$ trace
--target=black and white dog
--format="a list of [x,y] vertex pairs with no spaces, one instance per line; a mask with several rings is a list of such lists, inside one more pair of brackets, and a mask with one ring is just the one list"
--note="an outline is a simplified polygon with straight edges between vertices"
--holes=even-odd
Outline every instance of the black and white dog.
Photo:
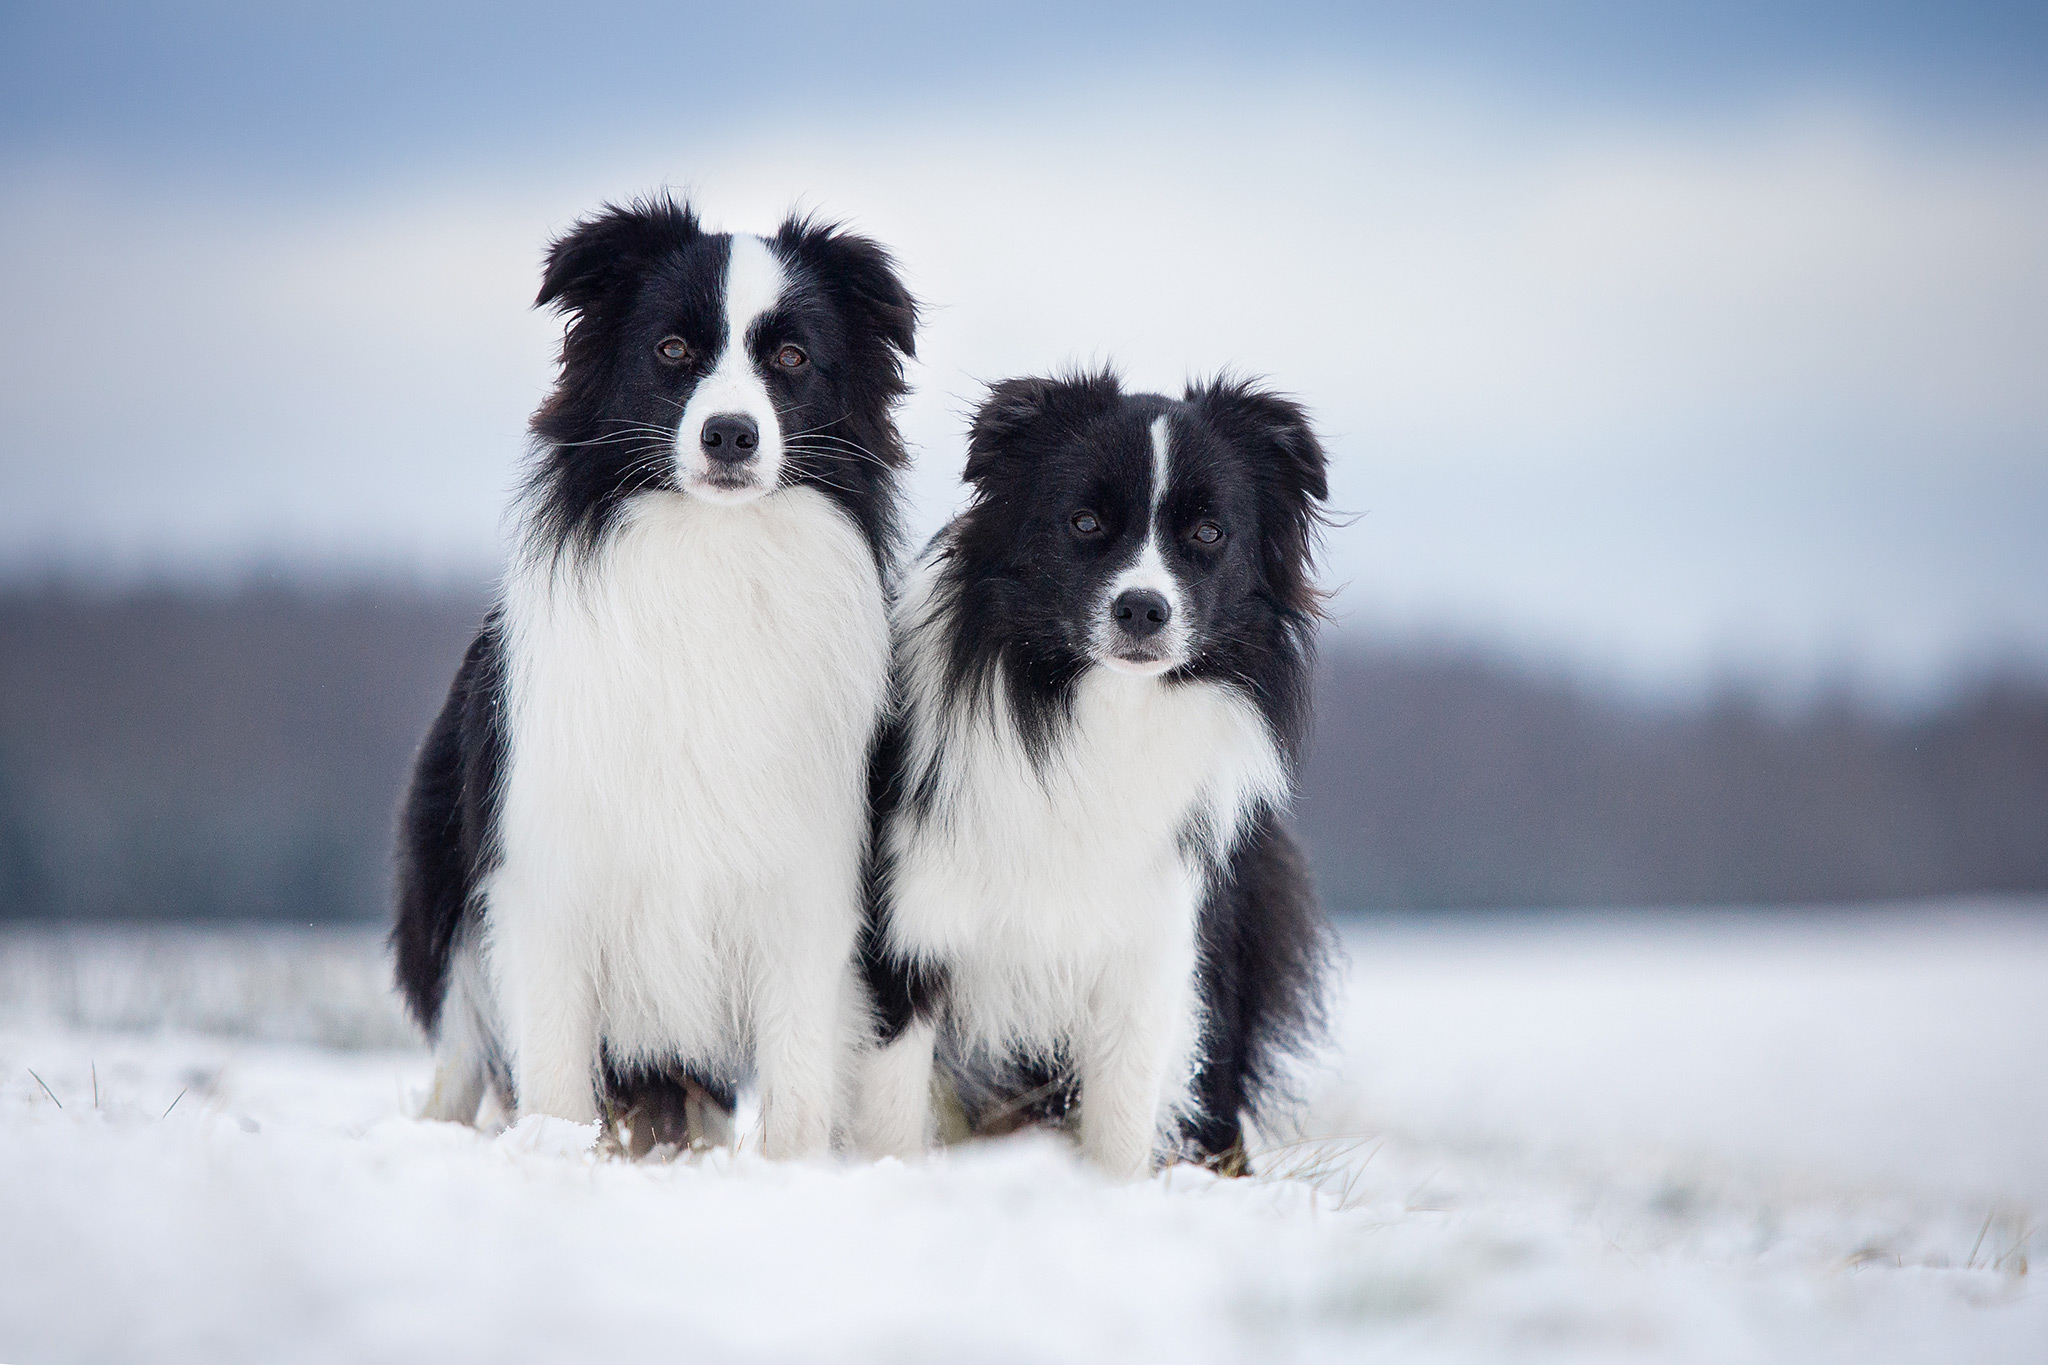
[[1180,1152],[1243,1168],[1241,1116],[1272,1096],[1286,1059],[1319,1031],[1329,933],[1301,856],[1280,823],[1307,717],[1316,596],[1310,560],[1326,488],[1324,454],[1300,407],[1250,384],[1223,380],[1190,388],[1182,400],[1123,392],[1112,373],[1000,382],[973,422],[966,474],[975,496],[908,574],[896,616],[896,715],[877,757],[878,832],[864,963],[881,1018],[882,1043],[864,1063],[855,1136],[870,1152],[911,1154],[929,1141],[935,1046],[975,1128],[999,1131],[1021,1117],[1064,1119],[1073,1099],[1083,1153],[1116,1174],[1141,1174],[1159,1155]]
[[717,1138],[727,1135],[735,1087],[758,1075],[768,1155],[805,1155],[827,1147],[847,1075],[846,1041],[863,1009],[854,949],[861,924],[869,762],[887,696],[889,642],[884,589],[896,537],[896,472],[905,460],[892,415],[914,339],[915,308],[882,247],[833,227],[794,218],[770,238],[704,232],[690,208],[663,198],[598,213],[552,244],[538,301],[568,316],[558,384],[532,420],[537,453],[525,490],[517,557],[420,753],[401,825],[395,944],[398,984],[436,1049],[438,1072],[427,1115],[472,1122],[488,1087],[508,1109],[588,1122],[620,1097],[664,1090]]

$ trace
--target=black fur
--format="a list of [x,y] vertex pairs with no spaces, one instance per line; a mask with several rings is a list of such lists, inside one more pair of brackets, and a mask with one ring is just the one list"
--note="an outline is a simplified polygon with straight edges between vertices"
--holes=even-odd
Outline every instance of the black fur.
[[1268,811],[1247,834],[1204,904],[1200,925],[1200,991],[1206,1013],[1195,1085],[1197,1108],[1183,1126],[1183,1140],[1192,1153],[1206,1160],[1226,1160],[1244,1150],[1240,1114],[1258,1111],[1286,1092],[1283,1060],[1304,1054],[1328,1029],[1323,983],[1334,948],[1330,927],[1315,894],[1312,874],[1303,852],[1276,815]]
[[695,1130],[689,1110],[692,1098],[730,1114],[737,1104],[737,1092],[732,1080],[675,1063],[662,1067],[620,1067],[608,1055],[603,1062],[604,1117],[608,1128],[625,1154],[636,1159],[648,1156],[663,1145],[680,1151],[703,1141],[705,1135]]
[[[568,316],[557,384],[531,420],[535,451],[523,492],[529,515],[525,553],[577,564],[596,552],[629,498],[653,490],[677,491],[672,445],[687,399],[725,334],[723,284],[732,238],[705,232],[688,206],[662,196],[606,209],[574,226],[550,247],[536,306],[552,306]],[[815,486],[844,510],[864,535],[886,583],[897,551],[897,473],[907,461],[891,412],[904,392],[903,359],[913,353],[917,310],[882,246],[810,218],[792,217],[769,240],[787,279],[779,304],[741,340],[759,358],[790,342],[802,346],[810,361],[794,374],[769,367],[766,382],[782,423],[786,452],[781,484]],[[513,738],[505,730],[503,641],[496,612],[480,631],[416,760],[398,837],[394,950],[397,981],[413,1016],[430,1038],[438,1038],[452,954],[478,908],[476,890],[495,864],[497,791]],[[668,1104],[687,1080],[729,1105],[731,1087],[679,1071],[606,1076],[620,1103]],[[657,359],[656,344],[671,334],[690,342],[692,362],[668,366]]]
[[[539,451],[525,491],[544,534],[532,549],[587,557],[628,498],[643,490],[675,487],[668,444],[700,369],[662,365],[654,349],[664,335],[681,335],[699,356],[715,356],[725,325],[721,287],[732,238],[703,232],[691,209],[664,197],[604,211],[580,223],[552,246],[537,303],[568,314],[558,385],[531,421]],[[791,451],[783,483],[813,485],[834,499],[864,532],[885,570],[896,549],[895,475],[907,462],[890,410],[905,391],[902,358],[914,354],[915,307],[882,246],[810,218],[792,218],[769,240],[791,279],[779,305],[746,339],[758,355],[792,341],[808,351],[812,362],[794,375],[770,369],[769,381]]]
[[[1113,372],[996,383],[973,421],[966,471],[975,495],[940,549],[948,695],[991,706],[1001,678],[1018,735],[1035,761],[1043,762],[1064,736],[1076,683],[1090,666],[1090,626],[1108,574],[1146,533],[1152,460],[1150,426],[1163,413],[1176,420],[1173,475],[1163,508],[1178,526],[1213,517],[1231,531],[1214,550],[1178,537],[1170,550],[1194,620],[1195,654],[1165,684],[1222,683],[1253,701],[1290,765],[1298,764],[1309,721],[1314,634],[1322,602],[1310,575],[1327,487],[1323,451],[1300,406],[1250,382],[1225,377],[1188,387],[1181,399],[1125,393]],[[1200,918],[1200,991],[1208,1017],[1196,1088],[1200,1109],[1183,1134],[1191,1153],[1224,1164],[1241,1158],[1241,1117],[1281,1095],[1285,1057],[1306,1051],[1324,1031],[1323,992],[1334,943],[1306,864],[1276,811],[1264,810],[1214,874]],[[987,1131],[1022,1114],[1039,1121],[1064,1121],[1073,1087],[1057,1062],[1017,1056],[996,1068],[955,1056],[945,1059],[970,1125]],[[941,1014],[945,964],[909,963],[887,952],[888,869],[873,876],[864,967],[880,1007],[883,1038],[892,1040],[911,1019]],[[938,815],[940,754],[929,771],[908,771],[901,742],[880,748],[874,782],[879,830],[898,810],[921,822]],[[1070,517],[1083,506],[1101,518],[1102,534],[1084,538],[1070,533]]]
[[[996,385],[973,422],[966,473],[976,495],[957,523],[946,575],[956,601],[949,662],[949,686],[965,695],[991,697],[993,678],[1002,673],[1019,731],[1037,756],[1043,756],[1067,715],[1073,684],[1089,666],[1087,622],[1107,563],[1113,562],[1128,535],[1143,536],[1151,458],[1149,425],[1171,409],[1183,415],[1170,508],[1218,514],[1237,530],[1218,554],[1179,548],[1201,571],[1189,581],[1203,644],[1197,657],[1169,681],[1222,681],[1239,688],[1258,705],[1289,758],[1298,758],[1308,718],[1313,635],[1321,600],[1309,578],[1321,500],[1327,496],[1323,452],[1300,406],[1247,382],[1224,378],[1188,388],[1179,403],[1158,395],[1125,395],[1115,374],[1106,371],[1057,379],[1006,380]],[[1109,534],[1084,542],[1067,533],[1067,514],[1083,503],[1104,518]],[[929,789],[912,777],[912,798]]]
[[892,696],[888,717],[880,728],[869,759],[869,795],[871,830],[864,873],[864,904],[866,912],[859,947],[860,964],[881,1041],[894,1041],[915,1018],[932,1016],[944,996],[944,971],[928,963],[904,963],[886,953],[882,939],[882,907],[890,876],[890,856],[882,832],[887,815],[903,804],[906,771],[904,731],[900,696]]
[[437,1038],[451,954],[478,885],[498,856],[493,831],[506,743],[503,719],[503,662],[499,618],[493,611],[467,651],[442,708],[421,747],[403,809],[397,855],[395,926],[390,936],[398,985],[416,1022],[430,1039]]

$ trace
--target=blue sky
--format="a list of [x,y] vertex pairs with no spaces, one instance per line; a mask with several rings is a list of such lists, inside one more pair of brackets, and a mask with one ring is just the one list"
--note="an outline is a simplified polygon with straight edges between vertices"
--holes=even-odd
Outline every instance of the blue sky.
[[920,456],[912,491],[925,527],[954,503],[961,419],[988,378],[1111,357],[1150,387],[1229,365],[1269,374],[1320,414],[1338,462],[1336,498],[1353,519],[1329,546],[1344,631],[1453,631],[1647,686],[1693,688],[1730,673],[1795,687],[1843,679],[1902,694],[2006,659],[2048,669],[2048,269],[2048,11],[2037,5],[1450,6],[904,7],[882,17],[835,7],[354,7],[299,15],[243,5],[9,7],[0,27],[0,541],[0,574],[218,578],[276,563],[332,574],[479,575],[496,560],[525,417],[545,385],[554,323],[526,309],[545,239],[594,203],[670,184],[730,228],[765,228],[796,203],[848,218],[895,245],[930,312],[905,428]]
[[1642,5],[1616,2],[1511,5],[1452,0],[1434,4],[1047,4],[999,8],[936,3],[882,7],[787,3],[768,8],[663,4],[592,6],[359,4],[335,7],[234,4],[10,6],[0,47],[0,114],[9,144],[156,165],[228,167],[280,179],[339,169],[374,174],[394,157],[509,156],[536,140],[557,149],[638,120],[686,121],[710,128],[884,107],[937,107],[1057,83],[1112,81],[1145,68],[1248,73],[1299,64],[1485,83],[1529,100],[1625,112],[1643,107],[1724,106],[1819,87],[1855,91],[1931,113],[2041,108],[2048,99],[2048,11],[2032,4],[1756,3]]

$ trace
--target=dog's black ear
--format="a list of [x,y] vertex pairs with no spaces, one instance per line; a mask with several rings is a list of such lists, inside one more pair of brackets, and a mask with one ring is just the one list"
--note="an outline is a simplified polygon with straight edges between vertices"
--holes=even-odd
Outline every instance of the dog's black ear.
[[1302,406],[1249,380],[1220,375],[1204,384],[1189,384],[1184,397],[1216,431],[1255,459],[1263,483],[1292,487],[1301,499],[1319,502],[1328,497],[1326,455]]
[[1032,448],[1027,436],[1043,425],[1055,440],[1062,429],[1073,430],[1088,418],[1113,408],[1121,397],[1120,378],[1110,369],[1059,377],[1012,378],[995,383],[972,421],[965,479],[978,484],[994,473],[1008,456]]
[[1312,561],[1324,515],[1319,505],[1328,497],[1326,454],[1302,406],[1251,381],[1220,375],[1205,384],[1190,384],[1184,398],[1213,430],[1251,459],[1260,486],[1262,559],[1267,582],[1275,598],[1303,619],[1319,615],[1322,596],[1312,582]]
[[904,356],[914,356],[917,306],[899,276],[895,262],[888,250],[873,240],[806,217],[791,216],[777,232],[777,246],[804,263],[833,294],[857,327],[880,337]]
[[1001,460],[1007,447],[1016,435],[1043,415],[1050,395],[1061,381],[1042,377],[1006,379],[991,385],[989,394],[972,418],[964,477],[970,482],[979,483],[990,474]]
[[700,234],[699,222],[689,206],[663,194],[623,206],[611,205],[581,221],[550,245],[536,307],[554,305],[566,312],[585,314],[623,283],[637,279],[659,254],[688,242]]

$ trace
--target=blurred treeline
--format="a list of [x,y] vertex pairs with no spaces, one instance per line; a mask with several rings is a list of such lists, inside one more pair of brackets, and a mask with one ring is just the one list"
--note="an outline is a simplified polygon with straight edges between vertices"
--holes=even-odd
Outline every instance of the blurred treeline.
[[[1337,910],[1623,904],[1822,902],[1958,892],[2048,890],[2048,684],[2015,680],[1981,684],[1911,716],[1886,715],[1841,698],[1786,710],[1734,692],[1690,709],[1648,708],[1466,650],[1386,645],[1332,649],[1320,685],[1317,734],[1297,815],[1328,901]],[[288,585],[220,593],[153,591],[114,596],[64,588],[0,591],[0,917],[339,920],[384,916],[393,815],[408,761],[484,608],[484,591],[328,590]]]
[[1911,715],[1884,714],[1841,694],[1787,709],[1735,690],[1686,708],[1640,706],[1472,653],[1412,648],[1335,654],[1326,669],[1298,815],[1331,905],[1353,908],[1818,903],[1956,893],[2048,890],[2048,680],[2015,678],[1976,682]]

